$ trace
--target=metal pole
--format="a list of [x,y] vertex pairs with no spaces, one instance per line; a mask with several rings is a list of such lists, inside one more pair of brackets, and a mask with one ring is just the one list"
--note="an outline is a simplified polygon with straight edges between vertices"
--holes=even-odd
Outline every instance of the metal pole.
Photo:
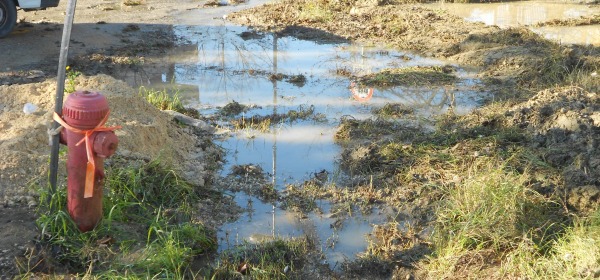
[[[69,46],[71,33],[77,0],[68,0],[61,45],[57,78],[57,84],[55,102],[55,111],[58,115],[62,113],[63,100],[66,74],[66,70]],[[49,200],[56,191],[58,167],[58,160],[60,144],[60,134],[52,136],[51,151],[49,176],[50,190]],[[60,125],[54,120],[53,126],[53,130],[56,130]]]

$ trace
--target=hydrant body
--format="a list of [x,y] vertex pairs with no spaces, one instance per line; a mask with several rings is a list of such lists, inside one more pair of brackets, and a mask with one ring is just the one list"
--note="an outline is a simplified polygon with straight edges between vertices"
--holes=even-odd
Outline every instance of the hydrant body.
[[91,230],[98,224],[102,217],[102,205],[104,173],[103,160],[114,153],[118,145],[118,137],[109,129],[102,129],[109,113],[108,102],[104,96],[95,92],[82,92],[78,91],[69,95],[66,100],[62,112],[62,119],[66,125],[62,132],[61,141],[68,146],[67,167],[68,178],[67,183],[67,208],[70,215],[81,231],[85,232]]

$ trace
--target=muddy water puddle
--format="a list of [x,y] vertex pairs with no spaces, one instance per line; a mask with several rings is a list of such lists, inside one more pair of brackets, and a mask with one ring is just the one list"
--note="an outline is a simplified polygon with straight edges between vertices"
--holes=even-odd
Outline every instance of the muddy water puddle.
[[[530,1],[517,1],[515,2],[471,4],[453,3],[448,3],[440,2],[426,5],[426,7],[436,10],[442,10],[454,15],[461,17],[468,21],[477,22],[482,22],[488,25],[496,25],[503,28],[530,25],[556,20],[561,20],[576,19],[581,17],[585,17],[600,13],[600,7],[597,5],[589,5],[570,2]],[[575,27],[565,26],[532,27],[531,30],[551,40],[566,44],[600,45],[600,26],[596,25],[579,26]]]
[[316,249],[321,251],[325,258],[324,262],[334,269],[344,262],[365,251],[366,247],[365,237],[371,233],[373,224],[383,224],[394,220],[395,215],[390,209],[374,209],[367,215],[359,213],[341,218],[332,213],[332,204],[326,201],[316,201],[317,210],[302,216],[275,207],[256,198],[243,193],[236,193],[235,198],[236,203],[245,208],[245,212],[236,222],[225,224],[219,231],[218,238],[220,245],[219,250],[223,250],[234,246],[246,244],[254,244],[279,238],[283,239],[296,238],[307,236],[318,244]]
[[[431,116],[451,110],[458,113],[465,113],[474,109],[485,95],[473,73],[453,64],[458,82],[448,86],[402,86],[384,89],[352,86],[354,77],[378,72],[383,69],[422,66],[445,66],[447,62],[421,57],[405,52],[377,47],[346,44],[324,44],[266,33],[255,32],[244,27],[223,25],[181,25],[174,28],[180,40],[175,52],[171,54],[168,70],[161,74],[161,84],[178,88],[185,104],[199,110],[203,115],[219,119],[219,124],[225,132],[220,142],[227,153],[222,175],[227,176],[237,166],[251,165],[260,166],[277,191],[282,191],[287,184],[300,184],[321,171],[332,175],[328,182],[333,183],[343,173],[339,167],[341,148],[333,141],[336,128],[342,118],[364,119],[373,117],[372,110],[388,103],[401,103],[416,110],[411,119],[417,125],[427,125]],[[275,237],[284,238],[306,236],[320,245],[329,265],[333,267],[346,260],[351,260],[367,248],[366,234],[371,233],[373,225],[395,220],[395,214],[389,209],[375,209],[369,214],[358,213],[337,218],[329,201],[318,201],[318,210],[302,214],[281,209],[279,202],[268,203],[243,192],[235,192],[235,201],[246,211],[238,220],[223,225],[218,232],[220,251],[245,242],[255,242]],[[232,119],[223,117],[222,108],[235,101],[248,107],[232,118],[246,122],[252,122],[254,117],[272,116],[310,111],[308,117],[296,120],[280,119],[260,128],[237,128],[231,125]]]
[[530,28],[535,32],[539,34],[543,34],[544,38],[558,42],[568,44],[578,44],[600,46],[600,25],[591,25],[589,26],[561,27],[542,27]]

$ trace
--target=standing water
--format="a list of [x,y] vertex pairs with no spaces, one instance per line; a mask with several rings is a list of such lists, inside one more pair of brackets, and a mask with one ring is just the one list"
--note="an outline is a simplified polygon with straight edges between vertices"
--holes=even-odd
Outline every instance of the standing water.
[[[224,122],[220,125],[231,128],[227,136],[220,143],[227,152],[223,173],[223,177],[239,166],[257,166],[267,171],[270,182],[279,193],[289,184],[298,184],[313,178],[317,173],[340,174],[339,162],[341,149],[334,141],[334,134],[341,119],[350,116],[357,119],[373,118],[371,110],[389,103],[399,103],[414,109],[419,120],[451,110],[457,113],[465,113],[475,108],[484,95],[473,73],[450,64],[459,80],[451,86],[431,86],[427,87],[401,86],[384,89],[379,88],[355,90],[351,77],[374,73],[386,68],[398,68],[420,66],[446,66],[447,62],[427,58],[396,50],[345,43],[326,44],[273,34],[253,31],[243,27],[230,25],[216,15],[217,20],[187,23],[175,27],[175,34],[181,39],[176,53],[172,54],[169,70],[162,75],[162,82],[177,85],[181,90],[181,98],[189,106],[196,108],[205,116],[219,116],[221,108],[235,101],[248,107],[236,118],[251,122],[252,116],[272,116],[297,112],[310,112],[311,118],[294,121],[275,121],[263,129],[235,128]],[[352,259],[367,248],[366,235],[372,231],[372,225],[397,220],[399,216],[388,209],[374,209],[368,214],[356,213],[340,219],[338,210],[328,201],[315,201],[317,210],[301,216],[290,210],[284,210],[279,202],[267,203],[248,193],[238,192],[233,194],[237,203],[247,211],[238,220],[224,225],[218,232],[220,251],[245,242],[259,242],[273,237],[284,238],[307,236],[320,244],[330,266]]]
[[[437,10],[443,10],[449,13],[463,18],[468,21],[477,22],[482,22],[488,25],[496,25],[502,28],[531,25],[556,20],[565,20],[591,16],[600,13],[600,6],[596,5],[589,5],[571,2],[527,1],[519,1],[517,2],[495,3],[469,4],[440,2],[432,4],[427,4],[426,7]],[[551,40],[566,44],[600,45],[600,26],[596,25],[588,25],[586,26],[558,26],[530,27],[531,30]]]

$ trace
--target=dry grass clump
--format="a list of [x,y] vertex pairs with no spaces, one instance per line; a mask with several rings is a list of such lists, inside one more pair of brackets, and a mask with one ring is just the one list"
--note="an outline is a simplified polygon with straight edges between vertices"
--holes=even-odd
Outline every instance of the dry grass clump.
[[208,0],[208,2],[207,0],[203,6],[206,7],[216,7],[224,5],[218,0]]
[[257,130],[261,132],[266,132],[270,130],[271,126],[283,123],[292,123],[303,120],[312,120],[317,122],[324,121],[324,115],[320,113],[316,113],[314,105],[308,106],[304,106],[300,105],[296,110],[290,110],[285,113],[277,113],[266,115],[256,115],[248,117],[243,116],[239,118],[229,121],[235,130],[242,130],[246,129]]
[[123,0],[122,4],[126,6],[139,6],[145,4],[145,0]]
[[367,75],[358,79],[359,84],[363,84],[367,86],[387,87],[400,86],[431,86],[448,85],[458,80],[456,76],[452,74],[453,70],[451,67],[444,67],[432,66],[430,67],[417,66],[413,67],[385,69],[377,73]]
[[386,103],[383,107],[374,109],[372,110],[373,114],[381,117],[388,118],[398,118],[405,117],[414,113],[414,108],[408,106],[401,103]]
[[534,24],[535,27],[550,26],[576,26],[595,25],[600,24],[600,14],[595,14],[597,15],[587,16],[581,17],[573,19],[555,19],[550,21]]
[[365,120],[358,120],[351,118],[343,118],[334,136],[334,140],[339,143],[343,144],[349,141],[366,140],[380,141],[386,136],[390,138],[395,138],[395,141],[400,141],[407,139],[417,138],[424,134],[422,129],[413,125],[398,123],[398,122],[379,119],[375,120],[371,119]]
[[367,254],[380,257],[384,259],[393,259],[403,251],[411,248],[419,244],[419,238],[412,228],[403,226],[395,221],[382,225],[374,225],[372,233],[368,235],[368,247],[366,253]]

